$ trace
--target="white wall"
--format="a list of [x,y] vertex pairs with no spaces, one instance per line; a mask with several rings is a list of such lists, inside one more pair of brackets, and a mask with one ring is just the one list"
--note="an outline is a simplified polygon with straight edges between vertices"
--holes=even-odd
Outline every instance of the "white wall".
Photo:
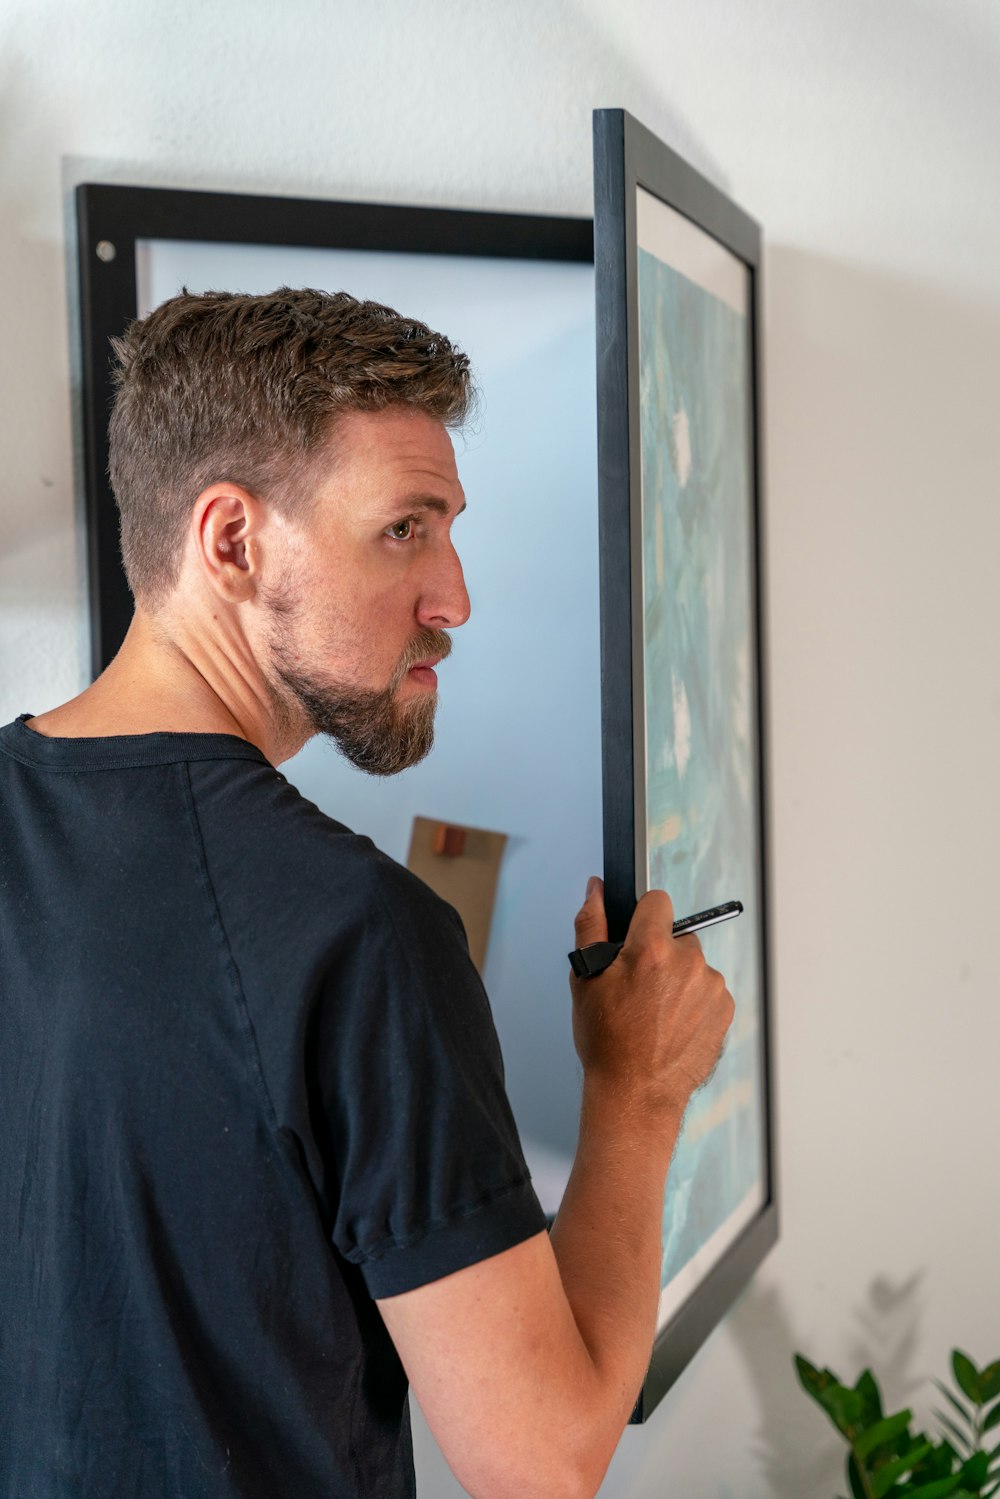
[[[753,212],[766,228],[772,810],[784,1231],[779,1250],[646,1429],[627,1432],[602,1492],[617,1499],[828,1499],[837,1486],[839,1450],[790,1377],[793,1348],[854,1373],[865,1358],[886,1374],[891,1398],[927,1401],[923,1375],[940,1371],[953,1341],[981,1359],[1000,1353],[990,1161],[1000,1023],[994,972],[1000,741],[998,505],[993,409],[1000,386],[999,6],[992,0],[674,0],[472,3],[223,0],[155,6],[131,0],[6,0],[0,11],[0,282],[6,290],[0,357],[3,443],[0,476],[0,721],[53,706],[84,683],[83,582],[72,484],[64,227],[68,188],[81,178],[576,213],[590,211],[590,108],[624,104]],[[419,1468],[423,1499],[457,1492],[420,1427]]]

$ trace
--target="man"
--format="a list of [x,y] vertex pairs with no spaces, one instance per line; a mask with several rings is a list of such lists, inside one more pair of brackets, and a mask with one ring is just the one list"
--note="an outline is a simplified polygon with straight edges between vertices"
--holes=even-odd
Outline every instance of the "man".
[[[270,296],[178,295],[120,339],[110,461],[135,616],[122,650],[99,679],[70,703],[0,729],[0,1139],[0,1493],[21,1499],[389,1499],[414,1493],[406,1398],[408,1380],[461,1484],[488,1499],[593,1495],[642,1384],[655,1323],[665,1174],[688,1099],[714,1068],[734,1007],[721,976],[706,966],[697,937],[673,940],[669,897],[653,891],[640,900],[622,954],[602,977],[573,984],[574,1036],[585,1073],[578,1154],[557,1223],[547,1234],[510,1113],[490,1013],[456,914],[407,871],[301,797],[275,768],[320,732],[365,770],[388,776],[419,760],[432,746],[436,675],[470,607],[450,528],[465,505],[449,434],[470,403],[468,361],[444,338],[380,305],[287,288]],[[579,945],[607,938],[600,881],[592,879],[575,927]]]

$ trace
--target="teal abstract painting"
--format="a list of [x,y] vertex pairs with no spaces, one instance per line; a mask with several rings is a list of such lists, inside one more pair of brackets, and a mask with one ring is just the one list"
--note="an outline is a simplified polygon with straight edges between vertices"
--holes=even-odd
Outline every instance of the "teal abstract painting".
[[766,1199],[760,928],[757,712],[751,352],[745,269],[720,246],[694,247],[687,220],[640,190],[639,237],[639,332],[642,477],[642,748],[644,756],[645,836],[636,883],[668,890],[678,917],[736,898],[744,903],[744,916],[699,934],[708,962],[723,972],[736,1002],[736,1017],[715,1075],[691,1102],[669,1175],[663,1222],[661,1327],[748,1225]]

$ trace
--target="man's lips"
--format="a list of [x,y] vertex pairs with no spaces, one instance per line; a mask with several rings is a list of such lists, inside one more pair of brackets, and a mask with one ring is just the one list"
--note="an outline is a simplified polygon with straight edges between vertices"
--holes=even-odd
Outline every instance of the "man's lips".
[[437,689],[437,677],[433,668],[444,657],[438,656],[417,663],[408,670],[407,677],[426,688]]

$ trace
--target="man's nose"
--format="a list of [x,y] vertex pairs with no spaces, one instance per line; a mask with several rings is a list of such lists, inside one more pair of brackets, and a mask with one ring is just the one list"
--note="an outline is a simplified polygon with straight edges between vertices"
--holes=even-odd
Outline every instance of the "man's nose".
[[418,620],[423,626],[437,628],[455,628],[465,623],[470,617],[471,606],[465,583],[461,562],[453,546],[449,543],[447,552],[427,580],[418,605]]

